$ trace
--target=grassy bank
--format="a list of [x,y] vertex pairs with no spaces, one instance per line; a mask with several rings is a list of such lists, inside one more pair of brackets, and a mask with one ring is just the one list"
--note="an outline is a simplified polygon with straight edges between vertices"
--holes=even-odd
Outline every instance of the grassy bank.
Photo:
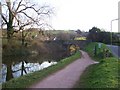
[[[109,50],[109,54],[111,54],[108,56],[113,57],[113,55],[112,55],[110,50],[109,49],[105,44],[101,43],[101,47],[99,49],[99,46],[97,42],[93,42],[95,43],[90,43],[83,49],[87,52],[88,52],[89,55],[95,60],[100,61],[105,58],[105,54],[104,56],[105,52],[104,50],[106,50],[104,49]],[[96,56],[94,53],[95,45],[96,47]]]
[[91,44],[87,45],[85,49],[90,55],[93,59],[98,61],[101,63],[93,65],[92,65],[88,67],[80,78],[75,86],[75,88],[118,88],[119,84],[118,86],[118,80],[119,82],[118,77],[119,77],[118,70],[118,66],[120,65],[120,61],[118,61],[118,59],[114,57],[110,56],[112,57],[103,58],[102,59],[99,55],[103,49],[104,48],[108,49],[105,44],[102,44],[102,45],[101,49],[97,50],[98,51],[96,56],[94,56],[93,51],[92,51],[94,47],[97,43],[89,43]]
[[60,61],[55,65],[51,66],[48,68],[43,69],[43,70],[28,74],[29,75],[25,75],[21,77],[17,78],[15,78],[7,82],[2,84],[2,87],[5,88],[26,88],[32,84],[37,82],[41,80],[51,74],[63,68],[67,65],[74,61],[75,60],[79,58],[80,58],[80,52],[78,52],[73,55]]

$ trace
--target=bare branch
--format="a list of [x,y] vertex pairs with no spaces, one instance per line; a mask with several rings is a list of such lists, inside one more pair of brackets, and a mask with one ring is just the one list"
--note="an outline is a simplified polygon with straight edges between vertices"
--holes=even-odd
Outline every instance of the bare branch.
[[10,12],[11,10],[12,12],[11,7],[11,3],[10,2],[6,2],[7,6]]
[[1,6],[8,6],[6,4],[2,4]]
[[43,14],[47,15],[51,12],[49,11],[45,12],[38,13],[39,15]]
[[13,2],[13,5],[12,10],[13,10],[16,3],[16,0]]
[[35,4],[34,4],[29,7],[26,7],[27,6],[23,4],[21,5],[24,5],[25,7],[25,8],[17,12],[18,13],[20,13],[30,8],[34,10],[36,9],[32,6],[35,6]]
[[3,15],[2,13],[1,16],[7,25],[7,22],[8,24],[7,20]]
[[23,0],[21,0],[18,5],[15,11],[15,14],[19,8],[20,7]]
[[20,12],[22,13],[27,17],[31,19],[31,20],[35,22],[35,21],[32,17],[28,16],[25,12]]
[[25,24],[20,26],[19,30],[20,30],[24,27],[29,25],[33,23],[31,22],[27,22],[29,23],[25,23]]

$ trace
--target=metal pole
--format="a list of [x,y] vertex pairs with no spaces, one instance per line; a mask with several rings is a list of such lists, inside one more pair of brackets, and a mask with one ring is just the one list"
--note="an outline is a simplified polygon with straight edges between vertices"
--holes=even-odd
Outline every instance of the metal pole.
[[119,20],[120,18],[115,19],[111,20],[111,46],[112,44],[112,22],[116,20]]
[[111,46],[112,44],[112,21],[114,20],[111,20],[111,36],[110,34],[111,40]]

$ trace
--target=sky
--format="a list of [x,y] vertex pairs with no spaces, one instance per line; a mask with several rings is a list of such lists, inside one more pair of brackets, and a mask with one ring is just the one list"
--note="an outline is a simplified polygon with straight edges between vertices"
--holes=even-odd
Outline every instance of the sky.
[[[75,30],[80,29],[82,31],[90,31],[88,30],[95,26],[106,31],[111,31],[111,20],[118,18],[118,3],[120,0],[32,0],[33,2],[37,2],[39,4],[46,4],[52,6],[50,7],[54,7],[54,14],[49,20],[50,25],[55,29],[58,30]],[[118,20],[116,20],[112,22],[112,31],[114,32],[118,32]]]
[[[111,31],[111,23],[110,25],[111,20],[118,18],[118,3],[120,0],[37,0],[35,1],[39,3],[42,2],[48,4],[55,8],[55,15],[50,19],[50,23],[54,29],[61,30],[75,30],[79,29],[83,31],[88,31],[94,26],[95,26],[106,31]],[[118,32],[118,22],[117,20],[112,22],[112,31],[114,32]]]

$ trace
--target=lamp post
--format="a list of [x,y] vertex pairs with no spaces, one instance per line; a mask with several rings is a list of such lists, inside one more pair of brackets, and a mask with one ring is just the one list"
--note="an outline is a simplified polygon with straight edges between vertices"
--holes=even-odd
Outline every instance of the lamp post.
[[112,44],[112,22],[116,20],[119,20],[120,18],[115,19],[111,20],[111,46]]

